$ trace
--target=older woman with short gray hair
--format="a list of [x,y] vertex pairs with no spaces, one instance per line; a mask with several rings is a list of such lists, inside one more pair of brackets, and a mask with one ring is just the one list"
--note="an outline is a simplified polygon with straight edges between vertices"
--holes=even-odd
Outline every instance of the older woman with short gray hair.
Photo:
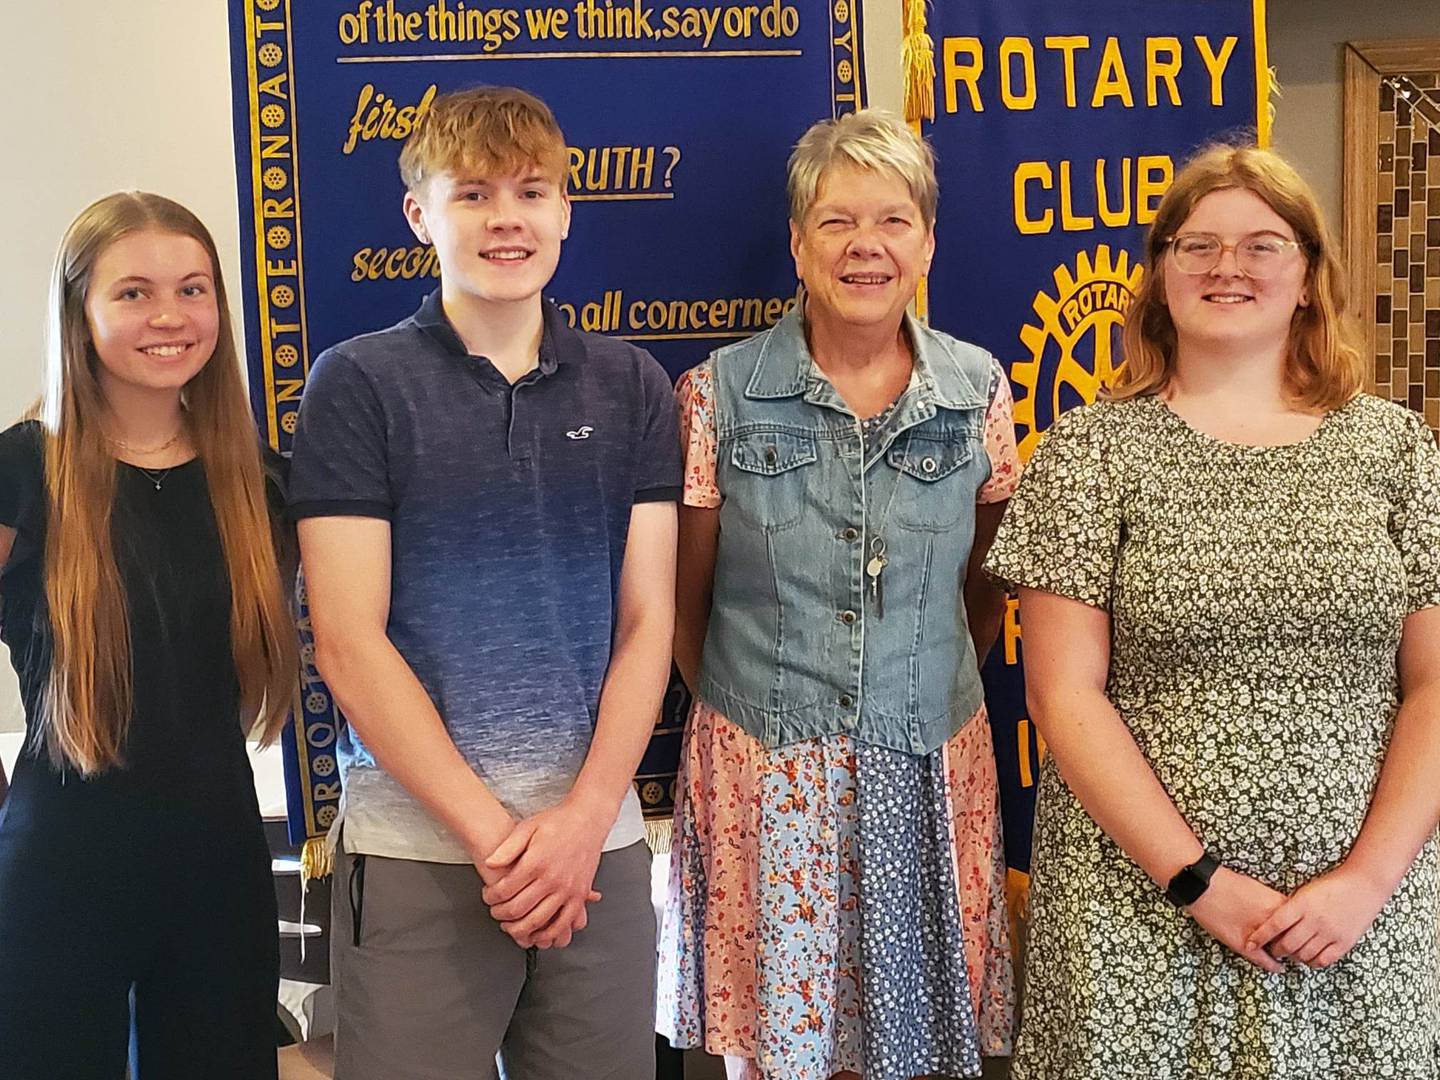
[[1008,380],[990,354],[916,322],[906,310],[933,257],[937,191],[931,150],[893,116],[866,110],[814,126],[798,143],[789,166],[791,249],[803,287],[800,303],[770,330],[715,353],[678,384],[686,466],[677,603],[676,660],[695,697],[677,791],[674,851],[660,965],[660,1028],[674,1044],[726,1055],[731,1077],[807,1080],[978,1076],[981,1055],[1007,1053],[1014,1008],[995,766],[977,663],[996,638],[1004,597],[977,572],[1018,476]]

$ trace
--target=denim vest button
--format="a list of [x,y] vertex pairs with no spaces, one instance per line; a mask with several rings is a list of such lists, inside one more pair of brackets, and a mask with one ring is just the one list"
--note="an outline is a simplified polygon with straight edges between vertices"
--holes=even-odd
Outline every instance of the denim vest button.
[[839,613],[838,617],[841,622],[847,625],[851,625],[856,621],[857,617],[856,613],[851,610],[846,610]]
[[859,531],[853,527],[847,527],[838,534],[839,538],[846,541],[853,541],[859,537]]
[[849,708],[854,705],[854,698],[847,694],[842,694],[838,699],[839,706],[843,708]]
[[777,451],[772,447],[767,447],[764,455],[766,463],[772,465],[776,463],[777,459]]
[[921,465],[922,470],[926,473],[934,473],[937,467],[937,463],[935,459],[927,456],[922,460]]

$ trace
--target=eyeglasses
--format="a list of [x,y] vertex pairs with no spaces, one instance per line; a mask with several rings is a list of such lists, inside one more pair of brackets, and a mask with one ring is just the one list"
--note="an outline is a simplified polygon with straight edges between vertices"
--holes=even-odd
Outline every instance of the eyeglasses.
[[1250,234],[1233,245],[1223,243],[1217,235],[1206,233],[1187,233],[1169,238],[1166,243],[1170,248],[1176,269],[1188,275],[1210,274],[1219,264],[1225,251],[1234,251],[1237,268],[1243,274],[1256,280],[1273,276],[1283,268],[1292,249],[1301,250],[1304,246],[1301,242],[1287,239],[1268,233]]

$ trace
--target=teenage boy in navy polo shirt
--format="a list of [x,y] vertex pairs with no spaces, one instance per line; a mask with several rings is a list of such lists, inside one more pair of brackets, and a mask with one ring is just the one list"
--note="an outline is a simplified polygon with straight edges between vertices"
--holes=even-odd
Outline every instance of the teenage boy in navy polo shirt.
[[411,1080],[490,1076],[497,1051],[510,1080],[635,1079],[653,1076],[654,927],[641,813],[631,783],[666,687],[672,631],[679,446],[669,381],[651,356],[621,341],[576,331],[540,293],[552,277],[570,221],[566,143],[548,107],[515,88],[478,88],[436,98],[407,141],[400,160],[409,226],[438,253],[442,284],[408,320],[328,349],[312,369],[296,434],[291,485],[320,670],[350,722],[340,749],[346,797],[334,892],[332,974],[337,996],[336,1080]]

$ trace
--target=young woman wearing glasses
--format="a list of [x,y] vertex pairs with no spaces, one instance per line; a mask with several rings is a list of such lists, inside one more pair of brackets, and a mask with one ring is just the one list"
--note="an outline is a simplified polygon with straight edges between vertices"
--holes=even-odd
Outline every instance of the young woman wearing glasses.
[[1344,332],[1340,270],[1313,194],[1289,165],[1265,150],[1224,147],[1205,152],[1181,171],[1162,203],[1148,245],[1148,271],[1125,324],[1125,366],[1108,400],[1065,416],[1037,449],[989,557],[988,569],[1021,592],[1028,702],[1049,748],[1038,803],[1024,1023],[1017,1052],[1015,1079],[1228,1078],[1440,1077],[1435,829],[1440,803],[1440,511],[1440,453],[1420,417],[1361,391],[1362,360]]

